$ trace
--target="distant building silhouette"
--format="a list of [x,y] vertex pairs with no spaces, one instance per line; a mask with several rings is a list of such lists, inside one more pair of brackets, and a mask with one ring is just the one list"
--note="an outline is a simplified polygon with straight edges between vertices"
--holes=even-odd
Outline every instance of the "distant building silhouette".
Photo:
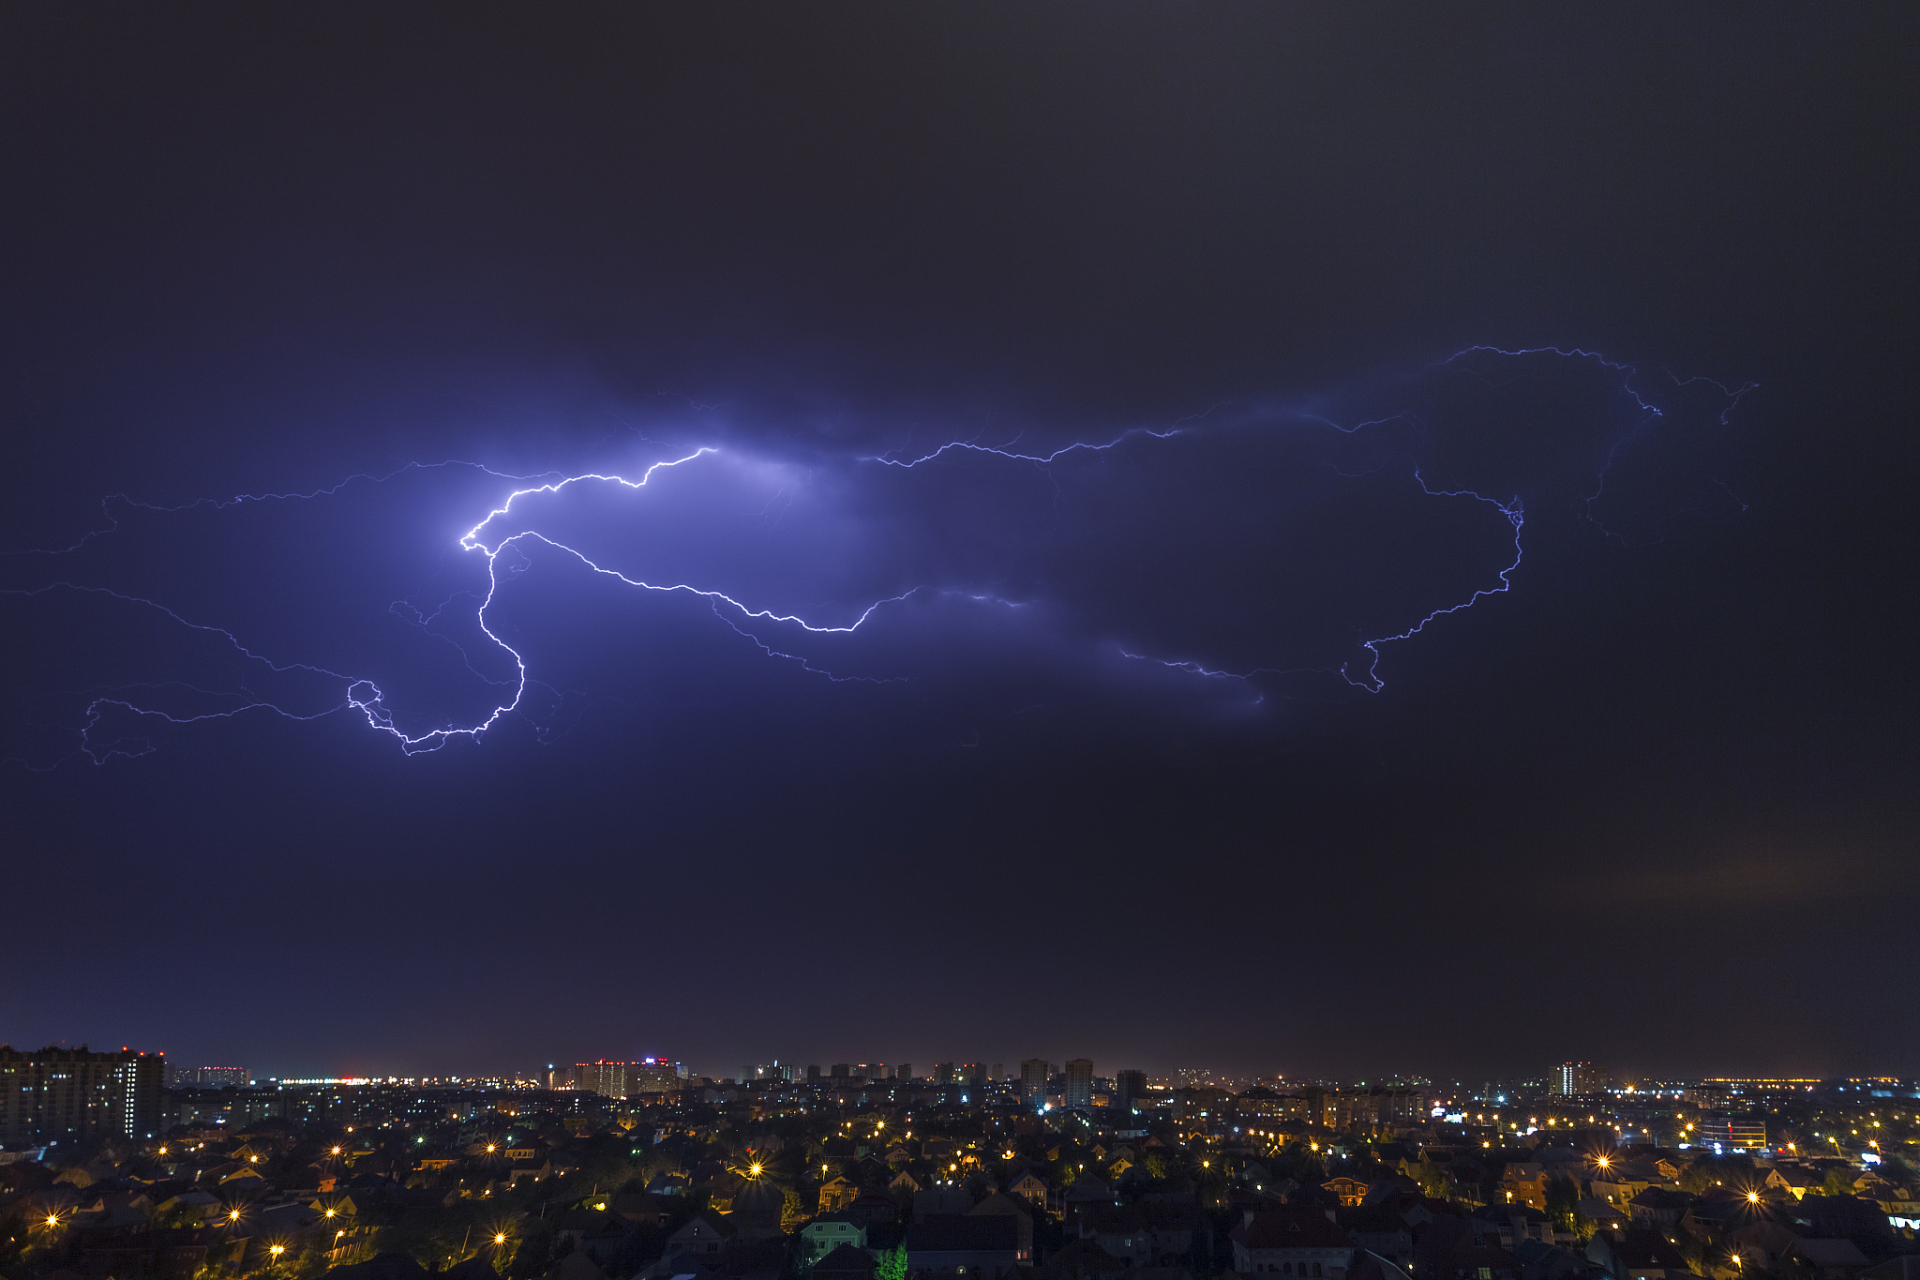
[[1065,1107],[1069,1110],[1088,1110],[1092,1106],[1093,1062],[1085,1058],[1070,1060],[1065,1065]]
[[1021,1063],[1021,1097],[1026,1106],[1037,1111],[1045,1104],[1050,1065],[1043,1059],[1029,1059]]

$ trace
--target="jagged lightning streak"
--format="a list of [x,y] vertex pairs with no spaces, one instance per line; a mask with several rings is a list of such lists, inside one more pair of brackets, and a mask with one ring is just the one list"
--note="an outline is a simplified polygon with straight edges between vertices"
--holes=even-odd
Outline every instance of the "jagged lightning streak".
[[398,727],[381,704],[384,696],[372,681],[357,681],[348,689],[348,703],[363,714],[370,726],[395,736],[405,752],[436,749],[454,737],[479,738],[501,718],[517,710],[528,684],[525,657],[488,626],[486,614],[499,588],[498,558],[508,547],[527,539],[572,556],[593,572],[646,591],[691,594],[707,600],[720,618],[769,655],[799,662],[804,669],[835,680],[868,678],[835,676],[811,665],[803,657],[774,650],[720,612],[722,603],[738,612],[743,619],[792,624],[815,634],[848,634],[858,629],[883,606],[905,600],[920,588],[872,603],[847,625],[816,625],[797,615],[754,609],[724,592],[680,583],[663,585],[634,578],[599,564],[582,552],[528,527],[489,542],[482,532],[495,521],[510,517],[517,500],[539,494],[556,494],[573,485],[591,482],[611,483],[633,490],[643,489],[662,469],[679,467],[720,451],[714,446],[703,446],[684,456],[652,463],[637,480],[594,471],[516,490],[463,534],[459,542],[463,549],[480,552],[486,558],[489,586],[477,612],[478,624],[489,639],[513,659],[518,675],[512,698],[498,706],[478,725],[410,735]]
[[1466,497],[1495,507],[1512,527],[1514,554],[1512,562],[1498,572],[1499,586],[1475,590],[1467,600],[1435,610],[1402,632],[1364,641],[1361,646],[1372,655],[1365,673],[1357,681],[1348,671],[1349,664],[1342,664],[1340,675],[1350,684],[1375,694],[1384,689],[1385,683],[1377,674],[1381,645],[1409,639],[1423,631],[1428,624],[1441,617],[1468,609],[1483,598],[1508,592],[1512,586],[1511,575],[1520,568],[1524,555],[1522,532],[1525,521],[1523,505],[1518,495],[1506,504],[1470,490],[1447,491],[1431,489],[1417,470],[1414,478],[1430,497]]
[[888,453],[869,457],[865,460],[896,468],[911,469],[937,460],[950,452],[962,451],[991,455],[1011,460],[1042,464],[1051,463],[1076,452],[1102,452],[1113,448],[1131,439],[1146,437],[1158,440],[1166,440],[1186,433],[1189,429],[1176,426],[1161,432],[1142,427],[1131,428],[1102,443],[1075,442],[1046,454],[1025,454],[1012,452],[1009,447],[985,446],[970,440],[948,442],[923,455],[909,459],[894,458]]
[[[817,625],[797,615],[754,609],[725,593],[684,584],[661,585],[633,578],[598,564],[582,552],[528,528],[490,541],[482,534],[492,522],[510,516],[517,500],[587,482],[613,483],[638,491],[662,468],[678,467],[720,450],[706,445],[684,456],[652,463],[636,480],[605,473],[582,473],[515,490],[464,533],[458,543],[464,550],[484,555],[489,586],[476,611],[479,628],[514,664],[513,692],[477,723],[410,733],[397,724],[376,681],[302,663],[278,664],[249,649],[230,630],[193,621],[147,597],[62,581],[32,590],[6,590],[0,594],[28,597],[64,590],[97,594],[156,610],[190,630],[221,637],[247,661],[263,663],[274,672],[304,671],[344,683],[343,701],[310,714],[293,713],[270,701],[250,700],[240,706],[190,715],[178,715],[111,696],[94,697],[86,707],[79,752],[99,764],[116,755],[145,754],[121,749],[96,750],[91,735],[107,708],[119,707],[137,716],[154,716],[173,724],[191,724],[264,710],[293,720],[312,720],[341,711],[358,711],[369,727],[392,737],[406,754],[437,749],[456,738],[479,739],[503,717],[518,710],[530,682],[525,657],[487,624],[487,613],[501,585],[499,558],[508,547],[532,539],[576,558],[594,572],[649,591],[692,594],[708,600],[719,618],[770,655],[799,662],[806,670],[835,679],[891,683],[899,678],[839,677],[811,665],[805,658],[775,650],[721,612],[722,604],[737,612],[741,619],[793,624],[815,634],[843,634],[855,631],[883,606],[905,600],[920,588],[872,603],[847,625]],[[328,488],[300,494],[245,494],[223,500],[206,499],[171,509],[128,500],[128,505],[154,511],[173,512],[209,507],[216,510],[240,503],[313,498],[333,494],[358,479],[379,483],[400,473],[381,476],[358,474]],[[21,553],[42,556],[67,555],[121,526],[107,508],[107,529],[91,531],[70,547]],[[12,762],[39,771],[59,765],[39,766],[14,758]],[[491,476],[505,474],[482,467]],[[409,464],[409,468],[444,464]]]
[[[79,750],[44,767],[14,756],[5,760],[36,772],[46,772],[76,755],[85,754],[98,766],[115,756],[139,756],[152,751],[151,744],[141,743],[144,749],[137,751],[123,749],[116,743],[103,750],[96,748],[91,736],[108,708],[120,708],[136,716],[154,716],[179,725],[236,717],[249,711],[265,710],[295,721],[311,721],[345,708],[343,703],[309,714],[291,712],[271,702],[253,700],[236,707],[181,717],[136,704],[124,698],[103,695],[91,698],[85,709]],[[107,597],[158,611],[188,630],[221,637],[248,662],[258,663],[277,674],[298,671],[347,682],[351,677],[306,663],[277,663],[247,648],[231,631],[212,625],[196,623],[152,599],[104,588],[61,581],[31,590],[10,589],[0,593],[26,599],[63,591]],[[159,683],[147,682],[119,686],[116,692],[137,688],[182,687],[209,697],[251,696],[243,689],[237,694],[202,689],[180,681]]]
[[[1376,694],[1386,687],[1378,672],[1382,646],[1414,637],[1441,617],[1467,610],[1486,597],[1507,593],[1524,559],[1525,506],[1518,495],[1505,503],[1470,489],[1435,490],[1416,467],[1413,477],[1427,496],[1471,499],[1494,507],[1512,526],[1513,560],[1497,572],[1498,585],[1477,589],[1465,600],[1432,611],[1401,632],[1362,641],[1360,646],[1371,654],[1365,670],[1356,679],[1346,662],[1335,673],[1349,685]],[[1461,349],[1428,368],[1458,367],[1490,385],[1497,385],[1482,372],[1460,362],[1481,352],[1507,358],[1543,355],[1590,361],[1620,376],[1620,387],[1642,416],[1642,424],[1666,417],[1665,412],[1645,398],[1634,385],[1638,367],[1587,349],[1551,346],[1511,349],[1482,344]],[[1256,667],[1242,672],[1211,668],[1198,661],[1159,658],[1122,650],[1123,657],[1154,663],[1203,678],[1250,682],[1259,675],[1330,674],[1325,668],[1286,668]],[[1642,428],[1638,426],[1612,442],[1598,470],[1594,489],[1582,502],[1582,516],[1611,539],[1619,536],[1592,516],[1592,508],[1599,499],[1620,449]],[[1743,398],[1760,384],[1749,381],[1736,388],[1703,375],[1682,379],[1668,371],[1668,377],[1680,388],[1700,381],[1716,388],[1727,400],[1717,420],[1724,427]],[[1403,411],[1345,426],[1317,414],[1301,413],[1294,415],[1350,435],[1372,426],[1409,418]],[[1081,446],[1070,446],[1044,458],[1026,458],[1030,461],[1051,461]],[[1715,480],[1745,512],[1747,504],[1722,481]],[[1129,432],[1095,448],[1106,450],[1139,431]],[[917,461],[932,459],[949,447],[977,447],[948,445]],[[1144,432],[1157,438],[1178,433]]]

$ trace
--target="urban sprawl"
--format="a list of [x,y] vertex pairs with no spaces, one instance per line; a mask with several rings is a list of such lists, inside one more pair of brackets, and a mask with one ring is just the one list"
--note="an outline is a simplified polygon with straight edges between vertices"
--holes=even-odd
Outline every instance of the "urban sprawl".
[[667,1280],[1888,1280],[1920,1280],[1920,1083],[1892,1079],[1627,1081],[1584,1062],[1566,1062],[1539,1079],[1482,1082],[1223,1080],[1202,1071],[1096,1073],[1093,1062],[943,1063],[922,1074],[907,1064],[758,1065],[712,1079],[662,1057],[559,1065],[521,1079],[257,1079],[240,1067],[176,1068],[154,1053],[0,1049],[0,1275],[10,1280]]

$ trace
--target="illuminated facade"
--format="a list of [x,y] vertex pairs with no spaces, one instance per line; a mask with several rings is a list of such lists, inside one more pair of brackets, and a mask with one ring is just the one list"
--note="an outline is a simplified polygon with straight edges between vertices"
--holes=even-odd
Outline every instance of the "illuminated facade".
[[609,1098],[626,1098],[644,1094],[656,1094],[681,1087],[686,1075],[685,1065],[664,1059],[651,1057],[636,1061],[601,1061],[574,1064],[571,1074],[573,1087]]
[[1699,1120],[1694,1134],[1690,1135],[1692,1144],[1719,1147],[1724,1149],[1746,1151],[1765,1151],[1767,1142],[1765,1123],[1756,1120],[1715,1118],[1702,1116]]
[[1605,1093],[1607,1086],[1607,1072],[1590,1061],[1566,1061],[1554,1070],[1552,1093],[1562,1096],[1593,1096]]
[[151,1136],[160,1129],[160,1093],[165,1069],[161,1055],[124,1050],[113,1054],[52,1047],[30,1052],[0,1046],[0,1142],[39,1142],[108,1135],[142,1138]]

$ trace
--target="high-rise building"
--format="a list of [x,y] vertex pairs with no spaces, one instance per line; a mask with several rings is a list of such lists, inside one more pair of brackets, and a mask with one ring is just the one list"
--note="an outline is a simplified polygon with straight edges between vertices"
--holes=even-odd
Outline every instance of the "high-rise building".
[[1730,1119],[1701,1116],[1695,1134],[1689,1135],[1693,1145],[1745,1151],[1765,1151],[1767,1146],[1766,1126],[1763,1121],[1747,1118]]
[[935,1067],[934,1082],[939,1085],[947,1085],[954,1082],[955,1064],[951,1062],[937,1063]]
[[17,1051],[0,1044],[0,1142],[40,1142],[107,1135],[146,1138],[160,1130],[160,1093],[165,1072],[164,1059],[159,1055],[123,1050],[117,1053],[92,1053],[84,1045],[77,1049],[50,1047],[37,1051]]
[[896,1069],[895,1078],[904,1081],[910,1081],[913,1077],[911,1063],[900,1063]]
[[1036,1111],[1045,1106],[1049,1074],[1049,1063],[1043,1059],[1029,1059],[1021,1062],[1021,1098],[1025,1105]]
[[658,1094],[680,1087],[686,1073],[685,1065],[665,1059],[649,1057],[638,1061],[601,1060],[590,1063],[576,1063],[565,1076],[558,1072],[550,1073],[551,1087],[570,1087],[599,1094],[609,1098],[627,1098],[643,1094]]
[[1091,1108],[1092,1100],[1093,1063],[1087,1059],[1073,1059],[1064,1064],[1066,1077],[1064,1104],[1067,1110],[1087,1110]]
[[817,1064],[809,1064],[806,1069],[806,1077],[809,1083],[814,1084],[818,1084],[822,1076],[822,1072],[821,1067]]
[[989,1076],[989,1081],[998,1081],[1003,1079],[1005,1075],[1003,1064],[997,1063],[992,1066]]
[[1566,1061],[1554,1070],[1552,1093],[1563,1096],[1592,1096],[1604,1093],[1607,1089],[1608,1077],[1607,1072],[1590,1061]]
[[573,1068],[575,1087],[583,1091],[595,1093],[610,1099],[624,1099],[629,1095],[628,1078],[629,1063],[622,1061],[599,1060],[591,1063],[576,1063]]
[[1140,1070],[1124,1069],[1117,1072],[1115,1077],[1114,1106],[1124,1111],[1130,1111],[1136,1103],[1142,1099],[1146,1092],[1146,1073]]
[[976,1088],[986,1083],[986,1067],[984,1063],[973,1062],[961,1064],[958,1073],[960,1082],[970,1087]]

